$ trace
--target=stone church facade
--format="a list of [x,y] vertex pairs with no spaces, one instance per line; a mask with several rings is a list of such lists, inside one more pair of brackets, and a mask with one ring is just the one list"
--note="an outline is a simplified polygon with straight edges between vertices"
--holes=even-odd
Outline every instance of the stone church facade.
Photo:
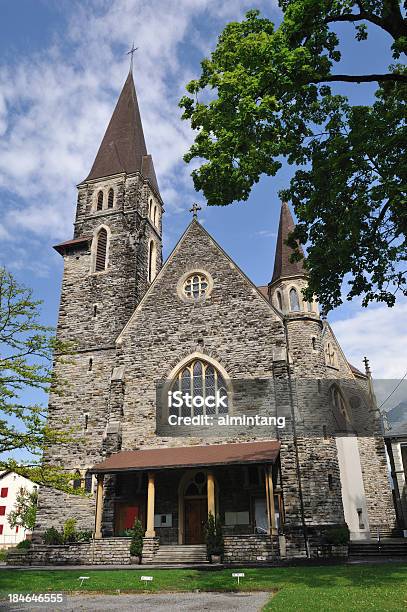
[[[76,473],[74,486],[87,489],[84,497],[41,488],[34,539],[40,543],[43,532],[51,526],[60,527],[67,518],[75,518],[79,529],[92,529],[96,540],[114,541],[139,518],[145,530],[145,558],[151,561],[164,546],[201,545],[204,541],[204,529],[209,511],[221,519],[225,537],[225,560],[246,562],[315,555],[326,530],[348,523],[352,538],[368,538],[375,528],[390,529],[395,525],[392,498],[387,478],[385,452],[369,374],[363,374],[348,363],[327,320],[320,316],[317,303],[304,303],[301,290],[307,283],[302,263],[290,261],[290,250],[284,242],[294,223],[287,203],[282,205],[274,269],[270,284],[258,288],[252,283],[194,217],[164,265],[162,261],[162,218],[164,210],[151,156],[147,152],[132,74],[129,73],[88,178],[78,185],[78,200],[73,239],[54,247],[65,259],[57,335],[76,344],[74,360],[56,365],[57,375],[68,383],[62,396],[50,394],[49,423],[52,428],[76,428],[72,442],[49,449],[44,460]],[[204,424],[170,429],[167,418],[204,415],[219,416],[286,414],[288,426],[282,429],[248,424],[212,429]],[[227,408],[169,408],[158,404],[168,390],[190,390],[192,395],[221,391],[227,395]]]

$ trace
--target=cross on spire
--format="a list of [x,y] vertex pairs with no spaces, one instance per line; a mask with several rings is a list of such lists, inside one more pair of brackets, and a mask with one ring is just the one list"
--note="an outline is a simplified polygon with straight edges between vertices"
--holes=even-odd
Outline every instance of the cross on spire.
[[363,360],[363,362],[365,366],[365,371],[367,376],[370,376],[371,374],[369,361],[367,357],[365,356]]
[[127,55],[131,55],[130,66],[130,71],[134,70],[133,69],[133,57],[136,50],[138,50],[138,47],[134,47],[134,42],[133,40],[132,47],[128,53],[127,51]]
[[202,208],[196,203],[195,202],[190,210],[193,214],[193,219],[197,219],[197,215],[198,211],[202,210]]

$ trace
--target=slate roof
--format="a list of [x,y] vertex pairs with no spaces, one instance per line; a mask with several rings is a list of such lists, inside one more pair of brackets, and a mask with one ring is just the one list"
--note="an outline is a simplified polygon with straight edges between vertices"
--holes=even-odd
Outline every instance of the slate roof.
[[[275,281],[282,278],[305,274],[302,261],[296,262],[291,262],[290,258],[294,250],[284,243],[288,236],[295,228],[295,224],[288,205],[286,202],[283,202],[281,207],[280,218],[277,241],[273,274],[271,282]],[[299,251],[303,253],[301,246]]]
[[151,156],[148,156],[132,72],[130,71],[122,90],[99,149],[90,172],[85,180],[92,180],[124,172],[129,173],[141,172],[145,178],[149,178],[157,193],[158,189],[157,181]]

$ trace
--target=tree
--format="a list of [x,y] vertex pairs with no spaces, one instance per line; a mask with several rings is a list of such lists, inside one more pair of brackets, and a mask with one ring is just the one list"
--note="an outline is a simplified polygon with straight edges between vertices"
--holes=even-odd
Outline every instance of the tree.
[[133,526],[131,539],[130,550],[130,555],[135,556],[142,557],[144,531],[140,520],[136,519]]
[[[299,224],[288,240],[294,250],[293,259],[301,259],[299,244],[308,244],[308,256],[305,264],[309,273],[309,286],[305,293],[307,301],[315,294],[326,311],[342,303],[341,290],[344,279],[349,283],[347,299],[362,295],[364,306],[375,300],[394,305],[397,290],[407,296],[406,271],[401,262],[406,258],[406,230],[407,226],[405,145],[406,141],[405,102],[407,87],[407,69],[397,62],[382,74],[340,74],[333,68],[341,59],[338,35],[331,29],[341,21],[354,24],[356,40],[363,41],[368,37],[367,23],[388,33],[392,40],[391,50],[395,63],[407,51],[407,27],[397,0],[280,0],[284,20],[278,28],[255,10],[248,12],[244,20],[226,26],[210,59],[203,59],[201,76],[187,85],[189,95],[182,97],[183,118],[189,120],[197,133],[194,143],[184,158],[188,162],[196,158],[205,160],[192,174],[196,190],[203,190],[209,205],[226,205],[236,200],[246,200],[261,174],[275,176],[284,160],[297,167],[288,188],[280,192],[281,197],[292,201]],[[366,82],[377,83],[376,99],[372,105],[351,105],[347,97],[332,93],[331,82],[345,82],[357,87]]]
[[[41,302],[33,300],[32,291],[18,284],[11,274],[0,266],[0,470],[10,470],[28,478],[39,484],[51,486],[70,492],[81,493],[82,491],[73,491],[70,482],[73,477],[62,469],[47,462],[41,462],[42,455],[51,445],[67,443],[74,430],[67,425],[66,431],[55,430],[48,426],[46,419],[46,409],[41,405],[30,401],[24,402],[21,398],[37,391],[49,392],[52,386],[54,393],[63,393],[64,383],[56,379],[53,368],[53,360],[61,362],[67,354],[72,353],[72,346],[55,339],[52,329],[41,324],[39,308]],[[28,452],[33,460],[28,462],[17,461],[15,453]]]
[[37,509],[38,493],[36,489],[29,491],[25,487],[21,487],[17,493],[14,509],[10,511],[7,517],[10,527],[13,528],[20,526],[31,531],[34,529]]

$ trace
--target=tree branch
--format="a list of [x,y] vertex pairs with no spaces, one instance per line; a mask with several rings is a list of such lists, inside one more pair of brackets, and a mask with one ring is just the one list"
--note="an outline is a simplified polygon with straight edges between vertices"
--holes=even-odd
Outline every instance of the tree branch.
[[384,74],[351,75],[340,74],[334,75],[327,75],[326,77],[322,77],[308,80],[309,83],[317,83],[341,81],[358,83],[365,82],[400,82],[407,83],[407,75],[403,74],[393,73],[386,73]]
[[360,2],[357,2],[361,13],[353,14],[353,13],[334,15],[325,19],[325,23],[346,22],[355,22],[363,20],[370,22],[386,31],[396,40],[399,38],[407,35],[407,27],[399,7],[398,2],[393,2],[390,0],[386,5],[387,13],[380,17],[372,13],[365,10]]
[[353,13],[335,15],[325,19],[325,23],[340,22],[354,22],[367,19],[366,18],[366,14],[361,12],[362,13],[352,14]]

